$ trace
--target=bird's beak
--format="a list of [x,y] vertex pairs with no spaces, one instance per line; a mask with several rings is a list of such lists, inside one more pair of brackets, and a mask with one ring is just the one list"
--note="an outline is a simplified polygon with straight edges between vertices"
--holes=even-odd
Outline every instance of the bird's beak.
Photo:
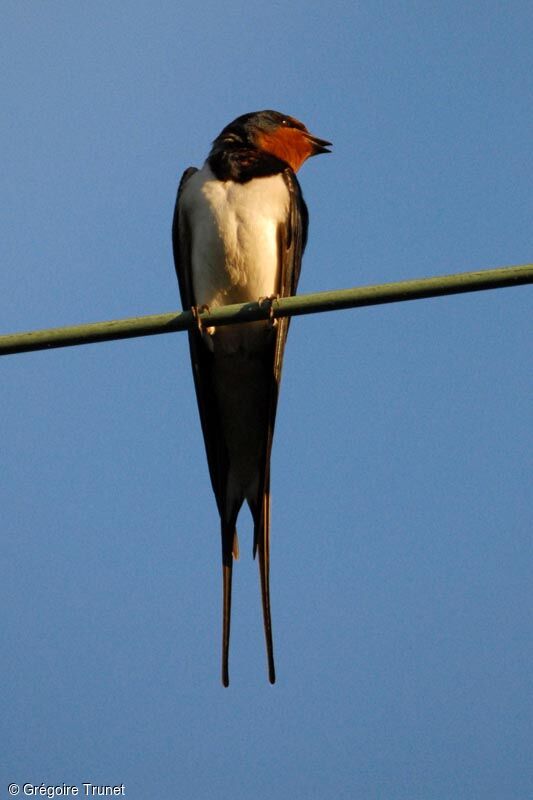
[[328,153],[332,152],[328,148],[332,146],[332,143],[326,140],[316,137],[311,134],[306,132],[305,135],[310,144],[312,145],[313,149],[310,155],[312,156],[324,153]]

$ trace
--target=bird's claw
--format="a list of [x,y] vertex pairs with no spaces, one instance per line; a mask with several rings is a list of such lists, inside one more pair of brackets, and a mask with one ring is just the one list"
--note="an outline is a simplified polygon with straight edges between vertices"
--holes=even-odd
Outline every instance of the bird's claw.
[[259,298],[258,302],[259,306],[263,306],[268,307],[268,321],[269,327],[275,327],[277,324],[277,320],[274,316],[274,304],[279,298],[279,294],[272,294],[272,295]]
[[190,310],[195,321],[199,332],[202,334],[205,332],[200,314],[205,313],[209,313],[210,309],[208,305],[204,304],[199,306],[192,306]]

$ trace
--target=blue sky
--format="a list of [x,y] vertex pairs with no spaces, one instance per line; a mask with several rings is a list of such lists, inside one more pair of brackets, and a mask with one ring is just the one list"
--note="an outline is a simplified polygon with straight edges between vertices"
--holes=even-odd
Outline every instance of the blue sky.
[[[2,358],[1,600],[3,633],[0,792],[10,783],[125,784],[129,800],[151,797],[433,800],[521,800],[532,796],[531,741],[531,287],[520,288],[294,319],[289,337],[273,458],[272,601],[278,684],[267,683],[256,563],[251,559],[251,525],[246,512],[240,518],[241,557],[235,572],[230,689],[222,690],[219,677],[221,601],[218,526],[198,422],[185,336],[179,334]],[[179,304],[170,246],[170,226],[177,181],[187,165],[201,164],[219,130],[240,113],[271,107],[298,117],[317,135],[334,141],[334,154],[309,161],[299,175],[312,221],[299,291],[314,291],[531,262],[533,11],[530,3],[314,2],[4,2],[2,15],[0,84],[3,212],[0,216],[0,320],[3,333],[174,310]]]

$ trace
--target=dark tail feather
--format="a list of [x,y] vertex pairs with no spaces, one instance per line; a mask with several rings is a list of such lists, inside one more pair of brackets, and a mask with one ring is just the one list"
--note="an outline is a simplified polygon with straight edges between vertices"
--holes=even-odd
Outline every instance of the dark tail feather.
[[233,560],[233,549],[237,540],[236,531],[234,525],[228,526],[222,523],[222,559],[223,581],[223,616],[222,639],[222,682],[225,688],[229,686],[229,652],[231,609],[232,578]]
[[269,680],[271,684],[275,684],[275,667],[274,663],[270,600],[269,574],[270,560],[269,544],[270,532],[270,497],[269,492],[265,491],[259,517],[255,522],[254,539],[259,555],[259,567],[264,626],[267,655]]

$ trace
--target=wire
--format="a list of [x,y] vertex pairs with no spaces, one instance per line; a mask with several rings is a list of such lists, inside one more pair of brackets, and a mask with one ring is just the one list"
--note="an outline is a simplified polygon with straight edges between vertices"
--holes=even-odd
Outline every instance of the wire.
[[[244,323],[264,319],[293,316],[463,293],[523,285],[533,283],[533,264],[523,265],[390,283],[379,285],[301,295],[268,301],[225,306],[202,312],[197,315],[203,326],[210,326]],[[0,336],[0,355],[4,355],[144,336],[183,331],[199,323],[191,311],[183,311],[27,332]]]

